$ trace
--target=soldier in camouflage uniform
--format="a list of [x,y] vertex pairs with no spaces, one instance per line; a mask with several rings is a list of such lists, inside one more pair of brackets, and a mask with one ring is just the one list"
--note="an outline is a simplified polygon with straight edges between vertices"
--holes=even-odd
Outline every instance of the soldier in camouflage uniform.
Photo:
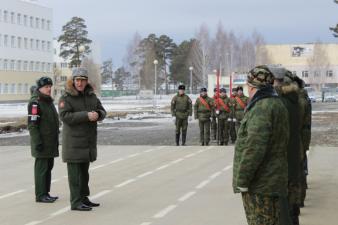
[[244,111],[248,103],[249,98],[243,94],[243,87],[239,86],[237,88],[237,96],[233,99],[233,103],[234,113],[236,121],[235,124],[236,134],[238,134],[238,131],[241,124],[241,122],[244,116]]
[[280,224],[281,218],[281,199],[286,198],[288,173],[287,170],[287,146],[289,135],[289,130],[288,113],[282,101],[278,96],[272,86],[273,78],[271,71],[265,66],[258,66],[251,70],[248,75],[247,83],[249,87],[249,92],[250,100],[238,134],[235,149],[233,172],[233,188],[235,193],[242,193],[242,197],[247,219],[249,225],[276,225]]
[[214,108],[214,103],[213,99],[207,96],[207,90],[206,88],[202,88],[200,93],[200,97],[196,100],[196,102],[194,106],[194,111],[195,119],[199,119],[200,135],[200,142],[202,146],[207,145],[209,145],[210,139],[210,118],[212,117]]
[[237,88],[232,88],[232,93],[230,97],[230,99],[231,113],[229,119],[229,131],[232,143],[234,144],[236,140],[237,136],[235,127],[236,125],[235,110],[234,105],[235,107],[235,98],[237,95]]
[[[216,140],[217,138],[217,129],[218,131],[217,120],[216,113],[214,112],[212,117],[211,126],[211,133],[213,140]],[[217,88],[214,88],[214,97],[213,95],[214,102],[217,102],[217,97],[218,99],[217,92]]]
[[215,106],[216,110],[215,110],[218,121],[218,129],[220,145],[228,145],[229,137],[229,124],[230,122],[228,121],[231,113],[230,104],[230,99],[227,97],[225,88],[221,88],[220,91],[220,96],[215,103]]
[[281,67],[274,67],[269,67],[275,77],[274,86],[278,94],[279,95],[288,111],[289,121],[289,141],[287,146],[288,166],[288,202],[289,214],[293,225],[299,225],[300,205],[300,189],[301,159],[301,139],[300,135],[301,133],[300,118],[301,108],[299,100],[299,88],[296,82],[293,81],[293,76],[291,72]]
[[182,145],[184,146],[186,142],[186,138],[188,125],[188,117],[190,118],[192,115],[192,102],[188,95],[185,94],[185,86],[183,85],[179,85],[177,95],[174,96],[171,102],[171,112],[173,117],[175,117],[176,135],[176,145],[179,146],[180,138],[180,134],[182,130]]

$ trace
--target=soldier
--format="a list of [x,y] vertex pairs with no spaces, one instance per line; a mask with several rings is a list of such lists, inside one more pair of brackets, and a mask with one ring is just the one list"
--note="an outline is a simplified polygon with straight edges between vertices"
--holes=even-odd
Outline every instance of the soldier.
[[229,131],[232,143],[233,144],[235,143],[237,136],[235,127],[236,123],[235,112],[235,98],[237,95],[237,88],[232,88],[232,93],[230,97],[231,115],[230,113],[229,122]]
[[242,197],[247,219],[249,225],[273,225],[280,224],[281,200],[286,198],[288,173],[287,170],[287,146],[289,135],[289,131],[288,112],[272,86],[273,82],[273,76],[266,66],[257,66],[249,72],[247,82],[249,90],[250,101],[247,107],[237,138],[235,149],[233,172],[233,188],[235,193],[242,193]]
[[88,197],[90,194],[88,183],[89,183],[89,168],[90,162],[94,162],[97,157],[97,122],[102,120],[106,117],[106,112],[100,101],[95,94],[93,88],[88,82],[88,71],[83,68],[75,68],[72,73],[72,79],[67,81],[66,92],[60,99],[59,104],[59,109],[60,117],[63,122],[62,143],[62,157],[64,162],[67,163],[68,177],[70,192],[71,209],[81,211],[89,211],[98,206],[101,204],[91,202]]
[[[214,112],[212,117],[211,124],[211,133],[213,140],[216,140],[217,138],[217,132],[218,128],[217,123],[216,113]],[[218,98],[217,94],[218,90],[217,88],[214,88],[214,97],[213,95],[214,102],[217,102],[217,98]]]
[[176,133],[176,145],[179,146],[180,138],[180,133],[182,129],[182,145],[184,146],[186,142],[186,138],[188,125],[188,118],[189,116],[189,121],[191,121],[192,111],[192,102],[188,95],[185,94],[185,86],[183,85],[179,85],[178,90],[178,94],[174,96],[171,102],[171,112],[173,117],[175,117]]
[[209,145],[210,139],[210,117],[212,116],[213,112],[214,103],[213,99],[208,97],[207,94],[207,89],[205,88],[201,88],[200,95],[200,96],[196,101],[195,105],[194,106],[194,111],[195,119],[199,119],[200,135],[200,141],[202,146],[207,145]]
[[288,111],[289,123],[289,141],[287,147],[288,169],[288,202],[289,214],[293,225],[299,225],[300,205],[300,189],[301,185],[300,181],[301,165],[301,134],[300,117],[301,107],[299,101],[299,88],[296,82],[293,81],[293,76],[291,72],[281,67],[269,67],[275,77],[274,86],[278,94],[282,100],[285,106]]
[[49,194],[51,186],[51,174],[54,164],[54,158],[59,156],[58,146],[59,144],[58,138],[59,134],[59,124],[58,115],[51,96],[51,90],[53,83],[50,77],[41,77],[37,82],[28,105],[28,127],[30,135],[31,147],[31,153],[35,160],[34,172],[35,182],[35,190],[36,202],[45,203],[54,203],[59,197],[53,197]]
[[221,88],[220,91],[220,98],[218,98],[216,103],[215,104],[217,108],[216,110],[215,110],[218,121],[218,129],[220,145],[228,145],[229,137],[229,120],[228,122],[231,113],[230,104],[230,99],[227,97],[225,88]]
[[243,87],[239,86],[237,88],[237,96],[235,97],[233,102],[234,106],[234,112],[236,121],[235,124],[236,134],[238,134],[238,131],[241,124],[241,122],[244,116],[244,111],[248,103],[249,98],[243,94]]

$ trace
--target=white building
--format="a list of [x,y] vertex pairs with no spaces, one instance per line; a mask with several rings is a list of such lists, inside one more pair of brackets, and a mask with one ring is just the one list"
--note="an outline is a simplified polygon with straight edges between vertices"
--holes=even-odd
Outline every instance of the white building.
[[29,99],[29,90],[30,86],[35,84],[36,80],[40,77],[44,75],[52,77],[53,63],[53,34],[52,30],[53,18],[52,9],[47,8],[30,1],[12,0],[0,0],[0,101],[20,101]]

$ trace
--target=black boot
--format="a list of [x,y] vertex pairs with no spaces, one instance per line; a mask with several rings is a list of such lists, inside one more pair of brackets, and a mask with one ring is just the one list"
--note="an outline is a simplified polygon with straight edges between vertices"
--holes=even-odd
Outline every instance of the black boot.
[[201,146],[204,146],[204,142],[203,143],[202,141]]
[[177,135],[176,133],[176,145],[179,146],[180,134],[179,132]]
[[182,146],[185,146],[186,140],[186,135],[187,135],[184,131],[182,134]]

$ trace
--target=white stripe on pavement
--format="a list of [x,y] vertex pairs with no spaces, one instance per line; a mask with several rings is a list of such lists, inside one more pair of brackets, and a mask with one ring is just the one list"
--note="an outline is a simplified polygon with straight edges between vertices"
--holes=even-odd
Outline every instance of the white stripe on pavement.
[[155,215],[154,214],[153,218],[157,219],[165,217],[167,214],[174,210],[177,206],[178,205],[171,205],[167,207],[159,212]]

